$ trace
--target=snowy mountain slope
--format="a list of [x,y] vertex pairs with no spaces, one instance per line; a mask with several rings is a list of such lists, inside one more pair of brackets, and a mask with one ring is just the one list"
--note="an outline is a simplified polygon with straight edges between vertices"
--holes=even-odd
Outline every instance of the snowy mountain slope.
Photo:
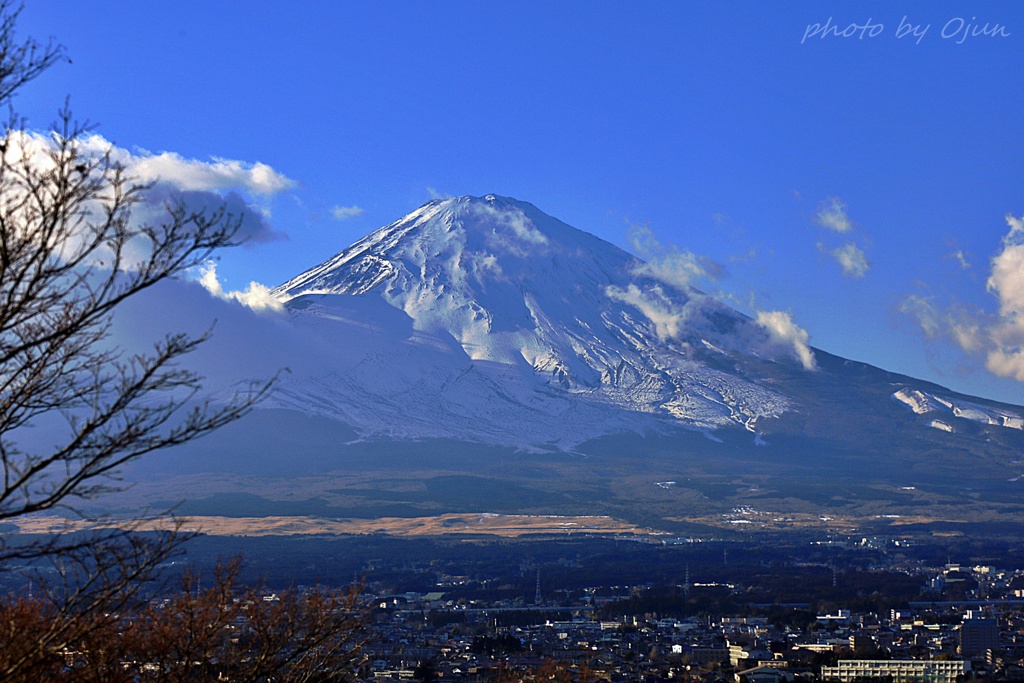
[[275,399],[279,406],[310,410],[355,424],[365,432],[407,437],[450,436],[517,446],[544,444],[570,445],[610,431],[653,429],[666,422],[704,429],[740,424],[752,430],[758,419],[775,417],[792,408],[792,401],[744,376],[712,367],[701,358],[755,350],[790,364],[787,349],[772,345],[766,332],[749,319],[693,289],[653,279],[641,261],[614,246],[556,220],[525,202],[492,196],[436,200],[364,238],[331,259],[273,290],[297,321],[344,345],[354,326],[384,329],[373,317],[386,312],[379,306],[346,312],[356,301],[384,302],[407,317],[401,334],[381,334],[374,351],[343,373],[285,382]]

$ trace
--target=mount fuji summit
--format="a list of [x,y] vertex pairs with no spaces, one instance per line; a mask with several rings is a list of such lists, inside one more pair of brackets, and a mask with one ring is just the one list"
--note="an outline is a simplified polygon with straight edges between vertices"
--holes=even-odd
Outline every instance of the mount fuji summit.
[[[697,510],[731,509],[754,500],[782,509],[816,511],[847,507],[887,514],[969,508],[982,516],[1017,500],[1024,471],[1024,408],[954,393],[940,386],[842,358],[808,346],[806,336],[782,314],[744,315],[690,285],[701,265],[677,253],[647,262],[546,214],[527,202],[491,195],[433,200],[271,291],[284,310],[274,323],[287,342],[265,345],[273,363],[291,369],[251,417],[179,452],[177,472],[219,471],[274,477],[265,493],[255,493],[251,483],[224,489],[279,500],[284,481],[304,481],[290,496],[307,497],[333,514],[420,513],[471,509],[485,511],[601,512],[668,526]],[[201,490],[216,495],[207,477]]]

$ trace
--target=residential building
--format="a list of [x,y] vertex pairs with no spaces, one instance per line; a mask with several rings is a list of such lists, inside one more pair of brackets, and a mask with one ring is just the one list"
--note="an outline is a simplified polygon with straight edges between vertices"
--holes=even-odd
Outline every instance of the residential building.
[[969,669],[969,663],[961,660],[950,661],[938,660],[840,660],[835,667],[822,666],[821,679],[827,682],[849,683],[875,679],[885,679],[894,683],[955,683],[958,676],[963,676]]

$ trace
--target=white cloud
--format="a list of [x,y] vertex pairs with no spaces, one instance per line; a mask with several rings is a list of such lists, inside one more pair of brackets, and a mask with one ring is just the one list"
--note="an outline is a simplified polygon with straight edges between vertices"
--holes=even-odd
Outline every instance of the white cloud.
[[991,349],[986,358],[985,366],[988,371],[997,376],[1010,378],[1024,382],[1024,357],[1019,349],[1011,350],[1000,348]]
[[[682,337],[688,324],[707,331],[708,313],[715,310],[707,305],[715,300],[689,289],[689,298],[682,304],[668,295],[659,285],[643,288],[632,282],[625,288],[610,286],[605,289],[606,296],[636,308],[651,322],[658,337],[663,340]],[[649,277],[671,286],[686,289],[699,279],[716,279],[722,276],[725,267],[711,260],[673,246],[662,246],[647,226],[631,226],[629,238],[635,252],[649,261],[632,268],[633,275]],[[788,313],[778,311],[766,312],[758,312],[755,323],[742,325],[716,338],[715,343],[747,351],[752,348],[770,357],[776,357],[780,352],[797,359],[805,369],[814,370],[818,367],[806,331],[794,323]]]
[[1010,229],[1003,239],[1003,249],[991,260],[991,274],[986,284],[987,290],[995,295],[999,303],[999,322],[991,328],[990,335],[993,345],[986,356],[986,369],[999,376],[1010,377],[1024,382],[1024,219],[1006,215],[1006,222]]
[[335,205],[331,210],[332,215],[336,220],[343,221],[363,214],[364,210],[360,207],[355,205],[347,207],[338,205]]
[[804,329],[794,323],[788,313],[780,311],[758,311],[755,322],[767,332],[772,343],[787,349],[801,364],[806,370],[813,370],[817,368],[816,359],[809,345],[809,335]]
[[235,301],[255,311],[268,311],[280,312],[284,310],[283,304],[272,295],[270,288],[253,280],[244,291],[225,291],[218,278],[214,261],[209,261],[199,269],[199,276],[197,280],[209,293],[218,298],[228,301]]
[[689,309],[673,304],[657,286],[647,290],[643,290],[634,283],[630,283],[625,289],[615,286],[606,287],[605,292],[608,297],[637,308],[654,326],[656,335],[663,341],[678,337],[682,331],[684,324],[689,317]]
[[[190,212],[213,212],[221,209],[232,219],[239,222],[238,241],[251,244],[281,239],[285,235],[272,229],[267,220],[269,209],[253,205],[248,197],[269,196],[294,187],[295,183],[265,164],[215,158],[210,161],[186,159],[175,153],[167,152],[155,155],[145,151],[131,151],[114,145],[100,135],[91,135],[78,139],[76,151],[84,159],[98,159],[105,156],[123,167],[127,178],[134,183],[152,185],[141,194],[142,201],[132,206],[132,222],[136,225],[157,224],[166,217],[168,205],[180,203]],[[49,155],[56,149],[57,141],[53,136],[36,133],[10,132],[7,137],[5,154],[9,162],[23,161],[40,170],[52,169],[53,163]],[[94,212],[102,211],[101,207],[95,207]]]
[[[131,151],[118,147],[100,135],[95,134],[79,139],[78,151],[91,157],[99,157],[109,153],[112,160],[124,165],[130,176],[143,183],[156,182],[166,183],[182,191],[244,190],[257,195],[273,195],[293,188],[297,183],[262,162],[251,163],[214,157],[209,161],[185,158],[175,152],[164,152],[157,154],[144,150]],[[49,143],[48,137],[35,133],[29,133],[33,138]]]
[[[120,149],[116,157],[128,167],[131,173],[144,182],[158,181],[169,184],[181,190],[216,190],[243,189],[258,195],[270,195],[294,188],[295,182],[263,163],[258,162],[250,164],[241,161],[215,158],[210,161],[186,159],[173,152],[165,152],[155,155],[144,151],[134,154]],[[109,144],[100,137],[101,144]]]
[[964,316],[959,319],[954,319],[950,321],[949,331],[955,343],[965,350],[973,352],[983,346],[982,328],[973,316]]
[[684,289],[688,288],[701,279],[717,280],[723,276],[725,267],[706,257],[700,256],[674,245],[666,246],[661,244],[647,225],[632,225],[628,231],[627,236],[635,253],[646,262],[637,265],[632,271],[634,275],[646,276],[667,284]]
[[489,203],[472,203],[469,211],[479,219],[486,221],[493,226],[486,239],[489,246],[497,251],[504,251],[519,257],[546,251],[549,240],[534,224],[530,218],[518,207],[505,205],[495,206]]
[[958,250],[949,255],[950,258],[956,260],[962,270],[970,269],[972,265],[967,256],[963,250]]
[[941,311],[928,299],[922,296],[914,294],[904,297],[899,306],[899,312],[912,318],[928,338],[940,337],[944,329]]
[[935,304],[934,299],[920,295],[915,294],[904,297],[898,308],[899,312],[912,318],[929,339],[946,338],[964,351],[973,353],[983,350],[987,344],[988,334],[985,328],[990,328],[993,321],[987,321],[984,313],[957,305],[952,305],[942,308]]
[[900,306],[900,312],[911,316],[928,338],[946,338],[962,350],[983,360],[986,369],[995,375],[1024,381],[1024,218],[1007,215],[1005,219],[1009,229],[1002,241],[1002,248],[990,261],[991,271],[985,287],[997,300],[998,308],[995,314],[967,307],[955,302],[945,305],[936,304],[933,299],[915,295],[906,296]]
[[1024,220],[1009,215],[1005,218],[1011,230],[1003,237],[1003,250],[993,258],[991,274],[986,284],[988,290],[996,295],[999,301],[1000,315],[1008,319],[1014,319],[1024,314],[1024,246],[1021,236],[1024,231]]
[[870,267],[863,251],[855,243],[848,243],[843,246],[833,250],[831,254],[841,266],[845,275],[856,278],[862,278]]
[[833,231],[840,233],[845,233],[850,232],[853,228],[853,223],[846,214],[847,205],[837,197],[830,197],[819,205],[819,209],[816,218],[819,225]]
[[484,252],[470,252],[465,255],[467,260],[467,270],[477,281],[482,283],[488,280],[506,280],[505,274],[496,256],[492,254]]
[[[825,243],[818,241],[817,246],[822,253],[826,253],[839,264],[844,275],[853,278],[863,278],[869,269],[870,265],[862,248],[852,241],[830,249]],[[848,234],[855,230],[856,226],[847,214],[847,206],[840,198],[832,196],[820,203],[814,221],[820,226],[835,233]]]

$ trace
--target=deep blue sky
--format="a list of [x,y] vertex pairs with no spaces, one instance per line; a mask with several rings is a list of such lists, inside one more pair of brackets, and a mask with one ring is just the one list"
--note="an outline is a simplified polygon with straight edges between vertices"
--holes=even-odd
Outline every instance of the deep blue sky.
[[[187,159],[262,162],[297,184],[290,191],[251,199],[269,210],[271,226],[289,238],[226,253],[217,271],[227,288],[242,288],[252,279],[273,287],[438,194],[510,195],[628,249],[629,224],[646,224],[664,246],[688,250],[725,265],[726,277],[700,286],[729,298],[741,311],[785,310],[819,348],[969,392],[1024,404],[1024,384],[986,370],[986,346],[969,353],[942,335],[949,320],[970,320],[986,340],[1001,325],[1001,350],[1013,354],[1018,342],[1013,311],[998,317],[1000,298],[986,283],[1009,229],[1005,216],[1024,214],[1024,3],[917,2],[326,2],[66,2],[29,0],[19,22],[20,34],[62,42],[74,63],[57,65],[24,90],[15,103],[32,127],[44,128],[67,94],[76,113],[99,124],[98,132],[125,150],[176,153]],[[864,37],[803,36],[828,19],[840,31],[872,21]],[[853,226],[842,234],[823,226],[818,213],[834,205]],[[920,40],[895,35],[903,22],[931,26]],[[930,340],[920,326],[923,301],[937,325]],[[844,270],[837,258],[843,248],[865,260]],[[358,206],[362,213],[337,221],[331,209]],[[964,38],[960,24],[1000,34]]]

